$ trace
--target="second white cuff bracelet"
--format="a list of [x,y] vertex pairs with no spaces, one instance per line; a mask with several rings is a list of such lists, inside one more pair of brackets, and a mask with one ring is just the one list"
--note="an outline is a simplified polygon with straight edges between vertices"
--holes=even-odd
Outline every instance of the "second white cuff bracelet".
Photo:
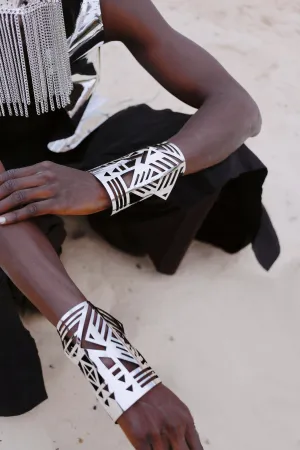
[[108,193],[112,203],[112,215],[130,206],[135,203],[146,199],[154,195],[163,199],[167,200],[172,191],[179,176],[184,174],[186,167],[185,157],[181,151],[176,145],[167,142],[162,144],[137,151],[117,160],[111,162],[98,167],[90,171],[103,185]]
[[95,307],[90,303],[86,301],[73,308],[65,314],[57,325],[57,329],[61,339],[65,353],[81,370],[95,391],[96,396],[110,416],[116,423],[120,416],[160,382],[159,378],[140,353],[130,344],[125,335],[123,325],[109,314]]

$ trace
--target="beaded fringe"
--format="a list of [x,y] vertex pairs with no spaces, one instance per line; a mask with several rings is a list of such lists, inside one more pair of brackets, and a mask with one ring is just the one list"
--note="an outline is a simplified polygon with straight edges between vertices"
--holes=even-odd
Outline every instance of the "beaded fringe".
[[68,52],[67,41],[61,0],[29,0],[25,2],[18,0],[0,0],[0,115],[5,115],[7,111],[10,116],[28,116],[28,107],[34,98],[37,115],[41,114],[57,108],[64,108],[69,104],[72,87],[70,63]]

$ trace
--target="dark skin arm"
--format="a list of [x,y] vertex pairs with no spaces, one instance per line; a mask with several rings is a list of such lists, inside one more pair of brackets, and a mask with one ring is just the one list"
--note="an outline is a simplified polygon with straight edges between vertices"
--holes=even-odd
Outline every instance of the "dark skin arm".
[[[150,0],[101,0],[104,24],[107,42],[122,41],[137,60],[158,82],[179,99],[191,106],[200,109],[196,113],[178,133],[169,140],[178,145],[186,157],[187,167],[186,175],[199,171],[223,161],[241,145],[245,140],[258,134],[261,127],[261,117],[257,106],[250,96],[226,71],[216,60],[203,49],[171,28],[161,16]],[[0,216],[0,223],[9,224],[43,214],[82,215],[91,214],[108,208],[110,203],[104,188],[90,174],[50,163],[35,166],[6,172],[0,178]]]
[[[83,295],[68,276],[53,248],[36,226],[28,222],[24,222],[0,228],[0,266],[20,289],[51,323],[56,326],[60,318],[70,309],[85,300]],[[160,450],[202,450],[192,417],[188,409],[171,391],[161,384],[148,393],[139,401],[123,414],[118,423],[135,449]]]
[[[0,266],[20,289],[51,323],[56,326],[60,318],[70,309],[85,300],[83,295],[68,276],[53,248],[42,233],[32,224],[28,222],[11,225],[0,229]],[[119,418],[119,424],[129,440],[136,449],[159,450],[202,450],[192,417],[188,409],[171,391],[161,384],[148,393]]]
[[[0,266],[14,283],[52,324],[56,326],[62,316],[72,308],[86,299],[69,277],[60,260],[50,243],[38,228],[32,223],[27,221],[0,228]],[[159,450],[202,450],[198,435],[195,429],[192,417],[187,407],[167,388],[161,384],[148,393],[139,401],[123,414],[119,420],[119,424],[129,440],[136,449]],[[4,168],[0,162],[0,173],[4,173]]]
[[[172,140],[182,149],[187,161],[187,174],[198,171],[222,161],[249,137],[257,134],[260,128],[260,115],[254,102],[215,60],[202,49],[171,29],[162,18],[149,0],[101,0],[107,41],[121,40],[141,64],[166,88],[180,99],[200,110]],[[0,215],[22,204],[32,202],[29,206],[16,211],[6,216],[7,224],[27,219],[34,216],[51,213],[56,214],[89,214],[107,208],[109,203],[106,193],[92,175],[49,163],[43,163],[34,167],[5,172],[0,178]],[[48,242],[32,224],[24,223],[0,229],[0,243],[2,250],[1,266],[19,287],[54,325],[62,314],[84,299],[82,295],[70,280]],[[135,448],[161,450],[198,450],[202,449],[189,411],[174,394],[162,385],[152,391],[121,417],[119,424]]]
[[169,26],[150,0],[101,0],[102,11],[107,41],[122,41],[140,64],[167,90],[181,101],[199,110],[187,123],[179,133],[169,140],[179,146],[185,155],[187,162],[187,174],[199,171],[221,162],[243,144],[245,140],[258,134],[261,126],[261,117],[257,106],[249,95],[228,73],[215,59],[202,48]]

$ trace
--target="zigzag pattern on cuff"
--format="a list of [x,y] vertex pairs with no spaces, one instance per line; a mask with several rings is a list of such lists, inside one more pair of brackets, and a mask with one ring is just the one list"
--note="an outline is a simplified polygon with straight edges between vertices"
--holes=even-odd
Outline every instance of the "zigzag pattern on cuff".
[[71,361],[79,367],[95,391],[96,396],[115,423],[123,413],[160,382],[159,378],[140,353],[130,344],[125,335],[123,325],[107,313],[95,307],[90,303],[86,301],[73,308],[64,315],[56,327],[60,336],[65,353]]
[[112,214],[117,213],[129,207],[133,204],[146,199],[154,195],[163,199],[167,200],[172,191],[179,176],[184,174],[186,168],[186,164],[184,156],[179,148],[175,145],[171,143],[164,143],[157,146],[148,147],[144,149],[134,152],[122,158],[95,168],[89,171],[103,184],[108,193],[112,203]]

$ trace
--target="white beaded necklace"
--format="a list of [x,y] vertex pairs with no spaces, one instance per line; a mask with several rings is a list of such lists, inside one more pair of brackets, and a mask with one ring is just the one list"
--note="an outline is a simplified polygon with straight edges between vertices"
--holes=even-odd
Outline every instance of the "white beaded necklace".
[[[66,33],[61,0],[0,0],[0,115],[8,114],[18,116],[28,116],[28,107],[34,99],[37,114],[48,112],[49,108],[53,110],[66,106],[69,102],[72,88],[70,62],[68,52]],[[33,100],[30,94],[30,86],[32,86]]]

